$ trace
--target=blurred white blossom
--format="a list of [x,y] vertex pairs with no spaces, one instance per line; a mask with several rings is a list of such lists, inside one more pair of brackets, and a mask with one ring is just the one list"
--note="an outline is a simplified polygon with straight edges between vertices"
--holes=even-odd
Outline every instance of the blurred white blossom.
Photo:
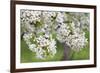
[[55,39],[52,38],[52,35],[46,35],[46,34],[42,36],[36,37],[33,39],[33,42],[31,42],[32,36],[31,34],[24,34],[24,36],[23,37],[27,44],[30,50],[36,53],[36,57],[42,59],[44,59],[48,57],[49,55],[49,57],[53,57],[56,53],[56,43]]

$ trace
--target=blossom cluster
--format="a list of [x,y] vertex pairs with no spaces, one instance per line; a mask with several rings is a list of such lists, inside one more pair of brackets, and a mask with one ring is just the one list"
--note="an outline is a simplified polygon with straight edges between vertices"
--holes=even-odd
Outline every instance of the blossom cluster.
[[[40,59],[46,59],[48,57],[52,57],[56,54],[57,50],[56,41],[57,40],[62,43],[66,43],[66,45],[67,45],[72,49],[78,51],[82,49],[80,48],[83,48],[86,44],[88,42],[86,36],[85,38],[85,33],[81,27],[80,28],[81,24],[83,28],[83,23],[84,24],[90,25],[89,24],[89,19],[88,17],[90,16],[86,16],[85,13],[79,13],[81,14],[77,13],[71,12],[70,13],[64,12],[48,11],[44,11],[28,10],[22,9],[21,12],[21,30],[22,28],[21,32],[23,33],[24,31],[25,35],[24,33],[23,37],[26,43],[31,51],[36,53],[36,57]],[[81,15],[83,16],[81,18],[80,14]],[[55,38],[54,36],[55,33]]]
[[27,33],[29,34],[24,34],[24,36],[23,37],[26,43],[31,51],[36,53],[36,57],[40,59],[44,59],[48,57],[53,57],[56,53],[56,43],[55,39],[52,38],[52,35],[47,36],[49,35],[45,35],[37,37],[33,37],[33,34],[31,33]]
[[[66,17],[64,13],[59,13],[57,17],[57,21],[56,19],[57,23],[56,25],[57,29],[56,31],[57,35],[57,39],[62,43],[65,42],[66,44],[67,45],[72,49],[76,51],[82,50],[80,49],[82,48],[86,45],[87,41],[88,43],[87,38],[85,38],[85,32],[84,32],[78,27],[76,27],[74,21],[73,22],[68,24],[69,23],[63,23],[67,20],[69,19],[67,18]],[[59,18],[59,22],[58,20]]]

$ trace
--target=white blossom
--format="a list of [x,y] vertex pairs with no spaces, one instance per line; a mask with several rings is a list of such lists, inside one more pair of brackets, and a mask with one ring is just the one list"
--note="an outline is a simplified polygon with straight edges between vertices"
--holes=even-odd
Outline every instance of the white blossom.
[[[42,36],[39,36],[39,37],[34,38],[35,39],[34,42],[31,42],[30,40],[32,37],[31,37],[31,34],[26,34],[23,37],[26,42],[30,50],[36,53],[36,56],[37,58],[44,59],[47,58],[48,56],[53,57],[56,54],[56,41],[52,38],[52,36],[46,34]],[[27,42],[31,43],[31,44],[29,44]],[[48,54],[45,53],[48,53]],[[34,43],[34,42],[36,42]],[[48,54],[50,54],[48,55]]]
[[[30,10],[28,10],[22,9],[21,12],[21,18],[20,16],[21,20],[21,26],[22,30],[21,30],[22,32],[21,33],[25,32],[25,34],[23,36],[24,41],[25,41],[28,46],[28,47],[31,51],[36,53],[36,58],[43,59],[45,59],[49,57],[53,57],[57,52],[57,47],[56,43],[57,44],[56,40],[57,40],[61,43],[66,43],[66,45],[67,45],[72,49],[76,51],[78,51],[82,49],[86,44],[88,42],[86,36],[85,38],[85,34],[83,30],[85,26],[86,27],[89,28],[89,13],[87,17],[85,13],[78,13],[72,12],[66,13],[67,12],[46,11]],[[54,38],[53,35],[53,34],[56,34]],[[37,25],[41,27],[36,27]]]

